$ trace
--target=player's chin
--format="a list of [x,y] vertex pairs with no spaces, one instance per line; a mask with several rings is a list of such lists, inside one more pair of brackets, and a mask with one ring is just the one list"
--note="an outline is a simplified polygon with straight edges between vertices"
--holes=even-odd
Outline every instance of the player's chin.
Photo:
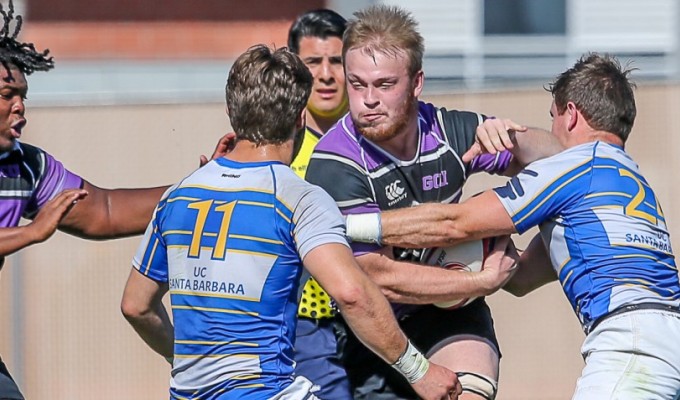
[[393,138],[397,135],[393,130],[387,129],[381,123],[376,126],[372,127],[364,127],[359,129],[362,135],[373,142],[378,143],[386,141]]

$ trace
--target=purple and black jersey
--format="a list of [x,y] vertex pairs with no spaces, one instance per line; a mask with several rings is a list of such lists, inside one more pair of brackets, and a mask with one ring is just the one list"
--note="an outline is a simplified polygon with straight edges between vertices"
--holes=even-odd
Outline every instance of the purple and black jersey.
[[[459,201],[464,183],[470,174],[477,172],[500,173],[507,169],[513,156],[508,152],[491,155],[485,154],[477,157],[469,163],[462,162],[462,155],[474,144],[476,128],[487,117],[476,113],[437,108],[431,104],[419,102],[419,129],[418,150],[412,160],[399,160],[365,138],[355,129],[349,113],[324,135],[315,148],[307,171],[306,180],[321,187],[332,196],[343,214],[356,214],[401,208],[428,202],[454,203]],[[419,261],[421,249],[404,249],[394,248],[395,260]],[[381,245],[352,242],[351,246],[355,256],[379,250]],[[395,306],[395,312],[400,315],[415,306]]]
[[62,164],[44,151],[32,145],[17,142],[13,150],[0,154],[0,227],[17,227],[21,217],[31,219],[45,203],[64,190],[82,187],[83,179],[65,169]]
[[[496,156],[488,155],[478,156],[469,163],[463,163],[461,156],[474,144],[476,127],[487,117],[476,113],[437,108],[431,104],[419,102],[419,134],[418,151],[412,160],[399,160],[365,138],[355,129],[349,114],[340,120],[318,143],[312,156],[306,178],[310,182],[320,186],[334,198],[343,214],[356,214],[401,208],[428,202],[454,203],[460,199],[463,185],[469,175],[476,172],[501,173],[507,168],[513,157],[506,151]],[[379,245],[352,243],[355,256],[377,250]]]

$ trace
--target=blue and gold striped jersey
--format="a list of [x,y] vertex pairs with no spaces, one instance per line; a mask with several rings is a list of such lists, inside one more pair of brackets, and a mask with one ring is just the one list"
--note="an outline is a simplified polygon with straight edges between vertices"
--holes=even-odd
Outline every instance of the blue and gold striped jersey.
[[211,162],[168,190],[160,202],[133,262],[138,272],[169,286],[175,332],[175,353],[170,393],[175,398],[228,399],[268,399],[291,383],[298,288],[304,256],[317,246],[329,243],[345,244],[344,221],[332,199],[319,188],[305,182],[285,165],[275,162],[239,163],[222,158]]
[[541,234],[564,291],[586,330],[598,318],[623,305],[646,302],[676,305],[680,302],[680,284],[665,218],[657,197],[639,170],[637,165],[622,148],[601,142],[594,142],[573,147],[554,156],[533,163],[504,186],[494,190],[520,233],[539,224]]

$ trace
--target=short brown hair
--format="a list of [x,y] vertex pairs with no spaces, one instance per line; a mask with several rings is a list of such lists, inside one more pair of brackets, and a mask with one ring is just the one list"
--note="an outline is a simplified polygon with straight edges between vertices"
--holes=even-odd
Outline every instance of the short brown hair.
[[230,71],[226,87],[226,102],[232,127],[235,131],[237,140],[248,140],[258,145],[279,144],[290,139],[298,117],[306,106],[311,91],[313,80],[311,73],[298,56],[284,48],[273,50],[264,45],[257,45],[250,48],[235,61]]
[[424,50],[424,41],[417,29],[418,24],[410,13],[396,6],[374,5],[364,10],[354,13],[355,18],[349,21],[343,39],[343,59],[349,50],[364,47],[367,54],[372,55],[376,52],[391,56],[396,56],[402,52],[409,58],[409,74],[412,78],[421,69]]
[[564,113],[568,102],[573,102],[592,128],[615,134],[625,142],[631,132],[636,115],[636,107],[633,90],[636,85],[628,79],[629,73],[635,69],[629,68],[624,69],[616,58],[607,54],[587,53],[571,68],[559,75],[546,89],[552,93],[557,111],[560,115]]

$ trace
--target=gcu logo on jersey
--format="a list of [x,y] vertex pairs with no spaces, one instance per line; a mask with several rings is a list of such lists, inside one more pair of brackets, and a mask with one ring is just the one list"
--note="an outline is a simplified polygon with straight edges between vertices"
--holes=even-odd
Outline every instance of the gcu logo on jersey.
[[385,187],[385,191],[387,198],[391,201],[387,204],[390,206],[403,199],[407,196],[403,187],[399,186],[401,184],[401,180],[396,180],[390,184]]
[[434,189],[438,189],[448,185],[447,175],[447,171],[444,170],[439,173],[436,173],[432,175],[424,176],[422,179],[423,190],[428,191]]

